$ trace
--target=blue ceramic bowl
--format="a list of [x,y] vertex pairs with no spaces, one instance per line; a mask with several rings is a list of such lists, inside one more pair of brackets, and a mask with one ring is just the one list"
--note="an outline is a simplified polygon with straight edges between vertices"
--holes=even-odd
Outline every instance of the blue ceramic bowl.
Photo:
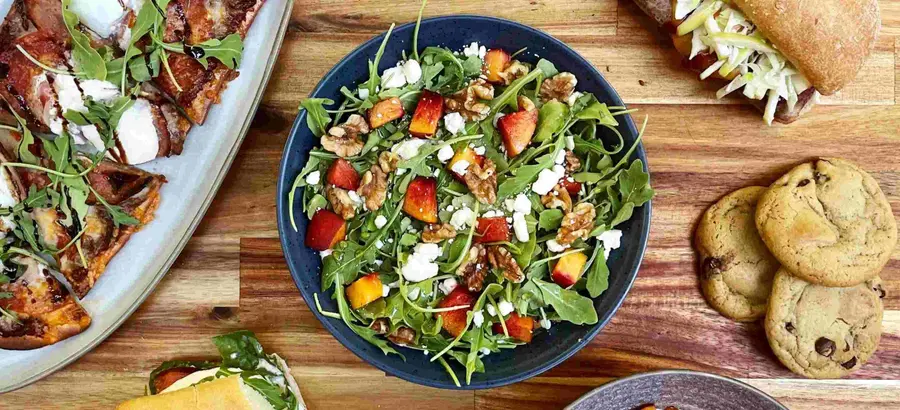
[[[387,356],[354,333],[340,320],[323,317],[315,308],[313,294],[318,293],[323,309],[337,312],[337,306],[330,296],[332,291],[325,292],[321,289],[319,272],[321,263],[318,253],[303,246],[307,223],[300,203],[289,204],[287,198],[294,179],[307,161],[308,153],[318,142],[307,127],[304,113],[297,117],[284,150],[277,190],[277,216],[282,245],[293,278],[307,304],[322,323],[339,341],[358,356],[387,373],[415,383],[433,387],[457,389],[444,369],[420,352],[402,348],[406,361],[395,355]],[[481,389],[502,386],[535,376],[557,365],[584,347],[611,318],[622,302],[636,277],[648,239],[651,210],[649,203],[636,211],[632,219],[620,226],[624,232],[622,249],[614,251],[608,263],[611,271],[609,289],[594,301],[600,322],[592,326],[578,326],[567,323],[554,324],[552,329],[537,336],[531,344],[485,357],[486,373],[476,373],[470,384],[462,389]],[[507,20],[476,16],[448,16],[422,20],[418,43],[420,47],[439,45],[458,51],[475,40],[485,46],[513,51],[528,47],[517,59],[533,63],[545,57],[563,71],[571,72],[579,79],[578,90],[592,92],[600,100],[614,106],[624,105],[614,89],[590,63],[563,43],[541,31]],[[322,79],[310,96],[341,101],[340,88],[364,81],[368,78],[367,60],[372,59],[384,37],[383,33],[362,45],[343,59]],[[401,52],[411,50],[414,23],[395,28],[380,64],[379,72],[395,65],[401,58]],[[625,117],[619,127],[628,147],[637,138],[637,131],[631,117]],[[292,229],[288,215],[288,206],[294,206],[298,231]],[[647,163],[643,147],[639,147],[633,155]],[[599,135],[612,144],[615,140],[608,131]],[[464,368],[454,365],[459,376],[464,375]]]

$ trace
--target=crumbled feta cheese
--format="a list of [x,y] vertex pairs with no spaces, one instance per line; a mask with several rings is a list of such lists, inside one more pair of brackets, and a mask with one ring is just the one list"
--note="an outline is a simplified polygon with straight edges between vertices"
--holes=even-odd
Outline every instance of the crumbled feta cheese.
[[506,217],[506,221],[507,223],[511,223],[513,222],[513,218],[511,217]]
[[486,347],[483,347],[479,349],[479,352],[484,356],[488,356],[491,352],[491,350],[490,349]]
[[555,239],[551,239],[551,240],[546,241],[547,249],[551,251],[551,252],[558,253],[565,251],[570,246],[568,245],[563,245],[558,243]]
[[455,208],[453,205],[449,205],[444,209],[448,212],[453,212]]
[[597,239],[603,244],[605,257],[607,260],[612,250],[620,248],[621,244],[621,240],[623,233],[621,230],[615,229],[603,232]]
[[528,197],[524,194],[518,194],[515,199],[514,203],[514,207],[513,211],[518,212],[525,214],[530,214],[532,205]]
[[521,242],[527,242],[529,239],[529,235],[525,218],[523,213],[518,212],[513,213],[513,227],[517,240]]
[[458,285],[458,281],[454,278],[449,278],[439,283],[439,289],[445,294],[450,294]]
[[420,64],[415,60],[408,60],[403,64],[402,68],[405,79],[407,83],[412,84],[416,83],[421,79],[422,75],[422,70]]
[[455,154],[453,149],[449,144],[443,146],[437,153],[437,157],[441,163],[445,163],[449,161]]
[[354,207],[359,207],[363,202],[362,198],[359,195],[356,191],[348,191],[348,196],[353,203]]
[[508,315],[514,311],[514,308],[512,304],[508,301],[504,299],[502,299],[498,304],[498,306],[499,312],[501,316],[505,316]]
[[565,138],[566,149],[570,150],[574,150],[575,146],[574,137],[568,134]]
[[503,212],[499,210],[490,210],[482,214],[483,219],[484,218],[488,218],[501,217],[505,216]]
[[375,261],[374,259],[374,263],[378,266],[381,266],[382,265],[384,261],[380,259],[376,259]]
[[514,212],[515,204],[515,198],[506,198],[504,201],[504,205],[505,209],[509,212]]
[[493,126],[496,128],[499,120],[506,115],[503,113],[499,113],[499,112],[493,117],[492,122]]
[[386,217],[382,215],[378,215],[375,220],[374,223],[377,228],[380,229],[386,225],[387,223],[387,219]]
[[540,320],[540,326],[545,329],[550,329],[552,325],[550,320],[549,320],[545,318]]
[[381,87],[385,89],[399,88],[405,86],[407,82],[403,70],[403,66],[398,66],[387,69],[382,73],[381,78]]
[[461,208],[453,213],[449,223],[457,230],[461,230],[466,228],[466,226],[471,225],[475,222],[475,213],[471,209],[467,208]]
[[312,172],[306,176],[305,181],[308,185],[318,185],[321,179],[321,175],[320,171],[317,170]]
[[472,42],[471,44],[463,48],[463,55],[467,57],[476,56],[483,59],[487,51],[485,46],[479,46],[478,42]]
[[470,165],[469,161],[465,160],[459,160],[452,165],[451,168],[452,171],[462,176],[466,175],[467,171],[467,170]]
[[331,249],[326,249],[326,250],[319,252],[321,258],[323,259],[329,256],[333,253],[333,250]]
[[482,326],[484,322],[484,317],[483,312],[479,310],[479,311],[473,313],[473,324],[474,324],[476,328],[478,328]]
[[392,148],[392,152],[400,156],[403,160],[408,160],[418,155],[420,148],[428,142],[425,139],[413,138],[402,142],[396,145]]
[[417,300],[421,294],[421,292],[420,288],[416,287],[415,287],[409,291],[407,295],[408,298],[413,301]]
[[370,92],[368,88],[359,88],[358,91],[359,98],[364,100],[369,98],[368,97],[370,96]]
[[580,92],[576,91],[571,94],[566,101],[566,102],[569,106],[573,106],[576,102],[583,94]]
[[380,240],[376,240],[376,241],[375,245],[377,249],[382,249],[385,243]]
[[389,295],[390,291],[390,287],[389,287],[386,285],[382,285],[382,297],[386,297]]
[[[397,175],[400,176],[404,175],[408,170],[404,168],[398,168],[396,171]],[[388,195],[389,199],[390,197],[390,191]]]
[[434,261],[441,256],[441,249],[437,244],[423,243],[419,243],[414,249],[413,253],[408,257],[406,265],[400,270],[405,279],[411,282],[419,282],[433,277],[438,274],[438,266]]
[[545,195],[551,191],[558,182],[565,174],[565,170],[562,168],[562,172],[558,172],[557,167],[563,168],[556,164],[552,170],[548,169],[541,170],[536,181],[532,185],[532,191],[540,195]]
[[478,155],[484,155],[486,151],[486,149],[484,146],[474,147],[474,152]]
[[455,135],[465,128],[465,119],[457,112],[447,114],[444,118],[444,124],[447,131],[454,135]]
[[566,152],[564,150],[560,150],[560,151],[554,160],[555,164],[560,165],[565,163]]
[[489,304],[486,308],[487,311],[490,316],[496,316],[497,314],[496,310],[495,310],[494,306]]
[[441,170],[440,168],[436,168],[433,173],[433,175],[435,178],[439,177]]

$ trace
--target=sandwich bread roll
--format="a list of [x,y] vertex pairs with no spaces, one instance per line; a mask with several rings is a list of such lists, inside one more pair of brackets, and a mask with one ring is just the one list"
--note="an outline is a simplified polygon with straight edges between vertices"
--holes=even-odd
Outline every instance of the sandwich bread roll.
[[170,392],[133,399],[119,405],[116,410],[272,410],[273,408],[260,393],[244,383],[239,374],[191,386]]

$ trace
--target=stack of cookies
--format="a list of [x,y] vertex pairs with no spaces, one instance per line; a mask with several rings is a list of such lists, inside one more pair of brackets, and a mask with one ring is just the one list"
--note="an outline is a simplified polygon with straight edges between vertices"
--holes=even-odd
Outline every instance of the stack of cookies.
[[861,367],[877,348],[882,331],[883,299],[885,294],[878,275],[886,264],[897,243],[897,228],[889,203],[875,180],[852,162],[839,159],[820,159],[796,167],[769,187],[747,187],[727,195],[707,211],[697,228],[695,244],[701,257],[700,275],[703,292],[712,307],[733,320],[750,322],[765,317],[766,334],[771,347],[781,362],[795,373],[814,378],[838,378]]

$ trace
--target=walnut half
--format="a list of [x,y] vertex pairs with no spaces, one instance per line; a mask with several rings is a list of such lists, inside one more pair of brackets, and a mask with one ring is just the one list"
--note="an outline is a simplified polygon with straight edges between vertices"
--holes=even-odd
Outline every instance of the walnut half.
[[571,244],[580,238],[585,240],[593,228],[596,212],[593,205],[589,203],[579,203],[572,211],[567,213],[564,217],[556,238],[557,242],[562,245],[567,245]]
[[464,177],[465,184],[479,202],[486,204],[492,204],[496,202],[497,198],[497,181],[496,166],[493,161],[489,159],[485,159],[483,165],[473,164],[470,165]]
[[572,74],[568,72],[563,72],[545,80],[541,85],[539,93],[542,100],[545,101],[557,100],[561,102],[566,102],[573,93],[577,84],[577,78]]
[[474,244],[469,250],[464,262],[457,270],[457,275],[461,277],[467,288],[470,292],[480,292],[483,288],[484,281],[489,269],[487,257],[487,251],[483,245],[479,244]]
[[327,133],[320,138],[320,142],[325,150],[332,152],[341,157],[351,157],[357,155],[362,151],[364,144],[360,137],[361,134],[366,134],[370,132],[370,128],[363,117],[357,114],[354,114],[349,116],[346,122],[342,125],[330,128]]
[[375,164],[362,176],[361,184],[358,193],[365,198],[365,205],[367,210],[371,211],[375,211],[381,208],[386,199],[387,191],[388,179],[387,175],[379,164]]
[[457,112],[461,115],[468,121],[480,121],[486,118],[490,111],[490,107],[481,101],[494,99],[494,90],[493,85],[480,78],[474,80],[465,88],[445,98],[445,111],[448,113]]
[[529,67],[517,60],[513,60],[509,66],[497,75],[501,78],[503,85],[510,85],[514,81],[519,78],[526,76],[530,71]]
[[552,190],[552,191],[542,196],[541,199],[542,204],[548,209],[559,208],[564,212],[569,212],[572,208],[572,200],[570,195],[566,189],[561,184],[557,184]]
[[345,220],[351,220],[355,215],[355,207],[353,202],[349,195],[349,191],[332,185],[328,185],[325,190],[326,197],[334,210],[334,212],[341,216]]
[[426,243],[439,243],[444,240],[454,238],[457,236],[457,232],[455,228],[447,222],[442,224],[428,224],[425,228],[422,234],[422,241]]
[[491,246],[488,250],[488,259],[492,267],[503,272],[504,277],[514,283],[521,283],[524,279],[525,275],[512,255],[507,249],[501,246]]

